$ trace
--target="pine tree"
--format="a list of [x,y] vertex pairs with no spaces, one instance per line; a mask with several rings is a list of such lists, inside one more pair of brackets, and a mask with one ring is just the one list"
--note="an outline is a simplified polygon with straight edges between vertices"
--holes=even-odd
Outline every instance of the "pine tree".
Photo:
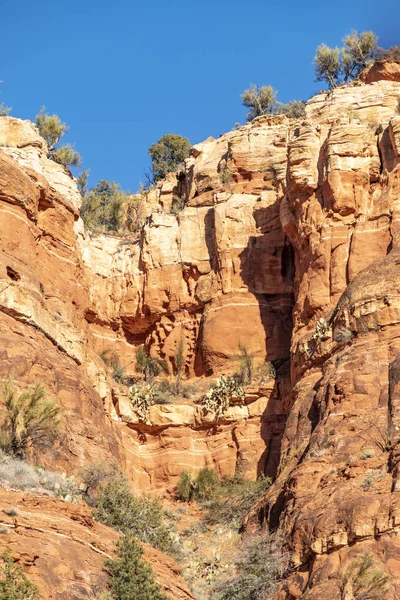
[[135,539],[131,535],[127,535],[120,538],[117,544],[116,549],[118,558],[107,561],[106,565],[111,575],[109,584],[114,600],[167,600],[166,596],[160,592],[161,586],[155,582],[153,572],[151,566],[142,559],[143,550]]

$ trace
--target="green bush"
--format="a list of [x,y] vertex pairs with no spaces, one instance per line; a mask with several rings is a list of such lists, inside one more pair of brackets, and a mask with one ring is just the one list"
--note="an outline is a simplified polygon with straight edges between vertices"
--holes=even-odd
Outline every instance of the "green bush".
[[248,350],[246,346],[239,344],[239,355],[237,358],[240,363],[240,369],[239,374],[240,378],[240,382],[244,385],[250,384],[252,382],[254,373],[254,355]]
[[277,542],[272,538],[264,536],[257,537],[247,541],[235,560],[236,574],[220,581],[214,589],[215,595],[213,595],[214,600],[262,600],[273,597],[278,583],[283,577],[287,568],[287,559],[282,553]]
[[332,88],[356,78],[365,68],[375,60],[378,51],[377,38],[372,31],[368,31],[360,33],[354,31],[343,39],[344,47],[340,49],[338,47],[330,48],[325,44],[321,44],[317,49],[314,59],[315,72],[317,81],[324,81]]
[[205,467],[199,473],[195,481],[195,495],[196,499],[201,500],[206,500],[212,496],[216,491],[220,483],[220,479],[217,473],[213,470],[209,469]]
[[235,529],[240,529],[244,518],[250,510],[264,495],[271,484],[271,478],[262,477],[255,481],[251,481],[237,475],[236,477],[223,481],[221,485],[215,489],[211,498],[206,499],[202,506],[207,510],[206,517],[206,521],[211,524],[227,525]]
[[143,345],[142,345],[137,348],[136,353],[136,371],[141,374],[146,382],[152,382],[154,378],[159,375],[163,372],[168,374],[168,366],[165,360],[150,356]]
[[123,227],[124,208],[131,202],[131,196],[127,193],[122,191],[119,184],[105,180],[100,180],[94,188],[84,193],[80,213],[86,227],[90,230],[96,232],[108,232],[112,233],[119,232]]
[[175,551],[174,532],[164,521],[164,511],[158,500],[147,497],[135,497],[132,493],[128,482],[123,475],[114,469],[106,470],[102,482],[101,477],[101,467],[90,471],[88,475],[83,475],[88,487],[86,494],[90,503],[94,508],[95,519],[125,534],[130,533],[140,540],[153,546],[166,553],[173,554]]
[[11,377],[0,382],[0,403],[4,406],[5,414],[0,425],[0,448],[6,453],[23,459],[30,448],[43,449],[51,446],[57,436],[60,410],[55,401],[47,398],[46,393],[42,385],[38,383],[18,393]]
[[305,102],[300,100],[295,100],[285,104],[279,103],[276,111],[278,114],[282,114],[286,115],[289,119],[296,119],[301,118],[306,116]]
[[185,502],[189,502],[194,499],[200,501],[206,500],[213,496],[220,485],[220,478],[216,472],[205,467],[198,473],[197,477],[193,479],[191,475],[187,472],[181,472],[179,480],[176,489],[177,498]]
[[194,483],[191,475],[187,472],[181,472],[180,474],[178,483],[176,489],[176,494],[178,499],[184,502],[189,502],[193,499],[194,493]]
[[389,592],[388,585],[389,578],[382,569],[377,569],[372,554],[365,552],[351,562],[349,566],[342,575],[340,584],[342,600],[346,600],[350,595],[355,600],[381,600],[387,597]]
[[81,161],[80,155],[73,148],[69,143],[63,146],[56,147],[65,133],[68,131],[68,126],[60,120],[60,118],[55,114],[51,115],[47,114],[44,105],[36,117],[36,124],[40,134],[47,142],[49,152],[47,156],[65,167],[74,166],[78,166]]
[[167,600],[167,597],[160,591],[162,587],[155,582],[154,575],[151,566],[142,559],[143,550],[132,535],[125,535],[117,542],[116,551],[118,558],[107,560],[106,566],[110,574],[109,586],[111,590],[113,600]]
[[126,368],[121,362],[118,354],[110,349],[111,348],[107,348],[101,352],[100,356],[105,364],[112,369],[112,376],[115,381],[122,384],[124,383],[126,378],[125,375]]
[[40,598],[38,588],[30,582],[24,573],[23,568],[19,565],[15,565],[14,561],[9,553],[2,553],[1,558],[3,563],[1,571],[0,588],[0,600],[39,600]]
[[151,170],[153,182],[157,182],[165,178],[170,172],[174,172],[183,166],[184,160],[189,157],[191,145],[189,139],[175,134],[168,134],[161,137],[158,142],[152,145],[148,152],[151,158],[152,164]]
[[174,195],[173,198],[171,206],[171,214],[176,215],[178,215],[184,208],[186,204],[185,199],[177,195]]
[[220,180],[223,185],[227,185],[229,186],[231,184],[233,176],[232,177],[232,173],[228,167],[224,167],[220,173]]
[[67,168],[71,166],[76,167],[80,166],[81,162],[81,158],[79,153],[75,151],[71,144],[67,144],[54,149],[51,153],[50,158],[56,162],[62,165]]

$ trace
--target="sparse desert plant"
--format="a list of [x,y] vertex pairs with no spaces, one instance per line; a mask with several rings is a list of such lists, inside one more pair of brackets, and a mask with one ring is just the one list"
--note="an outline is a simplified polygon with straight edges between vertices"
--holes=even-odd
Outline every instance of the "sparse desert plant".
[[206,415],[210,413],[213,414],[216,422],[224,415],[231,404],[232,400],[235,398],[240,402],[244,402],[245,397],[245,393],[239,382],[239,378],[234,376],[228,376],[226,377],[222,375],[216,383],[202,399],[203,413]]
[[177,498],[183,502],[189,502],[193,499],[195,486],[192,477],[188,472],[185,471],[180,473],[179,479],[178,483],[176,487],[176,492]]
[[375,453],[374,452],[372,449],[367,449],[364,449],[360,455],[360,460],[366,460],[373,457]]
[[118,353],[113,351],[109,348],[107,348],[101,352],[100,356],[105,364],[112,369],[112,376],[114,380],[118,383],[124,383],[125,379],[125,374],[126,368],[121,362]]
[[215,587],[213,598],[217,600],[264,600],[272,597],[276,590],[278,582],[282,579],[288,567],[288,557],[282,553],[278,542],[270,536],[260,536],[247,540],[235,559],[236,575],[221,579]]
[[276,371],[274,366],[271,361],[266,361],[260,365],[255,369],[255,373],[254,375],[258,383],[261,384],[270,379],[276,379]]
[[168,373],[168,365],[164,359],[160,359],[156,357],[152,357],[145,349],[146,348],[142,345],[137,348],[136,353],[136,371],[142,374],[146,382],[153,382],[154,377],[158,376],[161,372]]
[[225,166],[220,173],[220,180],[223,185],[230,185],[232,181],[233,176],[231,170],[226,166]]
[[346,600],[349,596],[355,600],[382,600],[387,597],[389,590],[388,583],[389,579],[382,569],[377,569],[373,556],[368,552],[364,552],[352,561],[341,577],[340,585],[341,595],[341,599]]
[[287,115],[286,116],[291,119],[296,119],[301,118],[306,116],[305,102],[300,100],[293,100],[286,104],[278,102],[277,104],[276,113],[281,114]]
[[3,508],[3,513],[7,515],[8,516],[17,516],[19,513],[17,508],[15,507],[9,507],[4,509]]
[[152,163],[151,171],[152,175],[152,182],[155,183],[165,178],[170,172],[174,172],[181,168],[185,159],[189,157],[191,145],[189,139],[175,134],[168,134],[161,137],[158,141],[150,147],[148,152],[150,156]]
[[123,207],[130,201],[130,194],[122,190],[119,184],[105,180],[100,180],[95,187],[84,193],[80,214],[86,226],[89,230],[96,232],[101,232],[118,233],[123,227]]
[[376,58],[378,59],[376,60],[386,60],[390,62],[400,62],[400,46],[393,46],[392,48],[386,49],[379,48]]
[[174,355],[175,377],[175,391],[178,396],[181,394],[182,381],[182,377],[183,371],[185,365],[184,342],[182,335],[177,345],[175,354]]
[[80,155],[73,148],[70,144],[56,147],[65,133],[68,131],[68,126],[62,122],[58,115],[54,114],[51,115],[46,113],[44,105],[36,117],[36,124],[40,134],[47,142],[49,152],[47,156],[65,167],[74,166],[78,166],[80,163]]
[[114,476],[109,477],[104,483],[100,483],[94,493],[88,489],[87,493],[93,500],[95,519],[125,534],[132,534],[140,540],[153,546],[164,552],[171,554],[176,552],[173,529],[164,521],[164,511],[158,500],[146,496],[135,497],[132,493],[128,482],[122,474],[116,471]]
[[107,560],[106,566],[110,574],[109,585],[114,600],[167,600],[167,597],[160,591],[162,587],[155,582],[154,575],[151,566],[142,559],[143,550],[135,538],[130,534],[120,538],[116,545],[116,550],[117,558]]
[[0,577],[0,600],[40,600],[39,592],[38,588],[29,581],[23,570],[22,566],[16,565],[13,559],[9,553],[3,553],[0,557],[2,561],[2,565]]
[[259,87],[252,83],[249,88],[245,90],[241,95],[242,102],[244,106],[250,109],[247,114],[246,119],[249,122],[261,115],[274,113],[276,108],[276,91],[270,86],[263,86]]
[[174,195],[172,200],[171,209],[171,214],[176,215],[178,215],[184,208],[186,204],[185,199],[177,195]]
[[210,498],[216,491],[220,484],[220,479],[217,473],[213,470],[206,468],[201,469],[196,478],[194,486],[196,499],[201,500],[205,500]]
[[211,524],[226,525],[235,529],[240,529],[244,518],[249,511],[265,493],[272,483],[271,479],[267,477],[261,477],[255,481],[251,481],[239,476],[235,476],[234,478],[223,481],[219,487],[215,489],[213,495],[204,502],[203,506],[206,510],[206,521]]
[[312,337],[315,340],[323,339],[324,338],[329,326],[328,325],[328,324],[324,318],[320,318],[317,323]]
[[242,384],[246,385],[251,383],[253,379],[254,371],[254,355],[249,351],[247,347],[242,344],[239,344],[239,354],[237,358],[239,360],[240,368],[239,375],[240,373],[240,380]]
[[7,455],[0,450],[0,486],[7,488],[17,489],[31,491],[41,494],[53,495],[72,502],[77,502],[82,493],[73,476],[70,477],[38,467],[33,466],[20,459]]
[[12,377],[1,381],[0,388],[0,401],[5,411],[0,427],[0,448],[8,454],[23,458],[30,448],[41,449],[49,447],[57,436],[58,430],[60,408],[54,400],[48,398],[42,385],[38,383],[18,393]]
[[70,167],[71,166],[75,167],[79,167],[81,163],[81,158],[79,153],[75,151],[73,146],[70,144],[66,144],[53,150],[51,154],[51,158],[56,162],[66,167]]
[[343,41],[344,45],[340,50],[338,47],[330,48],[325,44],[321,44],[317,49],[314,59],[315,72],[317,81],[324,81],[328,84],[330,88],[334,88],[341,84],[358,77],[362,70],[374,61],[377,55],[378,48],[377,43],[378,39],[372,31],[360,32],[352,31],[350,35],[346,36]]

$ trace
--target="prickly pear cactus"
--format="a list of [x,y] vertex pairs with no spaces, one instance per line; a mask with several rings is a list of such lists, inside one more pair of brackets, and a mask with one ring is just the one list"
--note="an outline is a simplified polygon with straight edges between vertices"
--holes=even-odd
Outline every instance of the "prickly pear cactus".
[[149,418],[149,414],[150,408],[155,402],[155,392],[153,386],[149,384],[143,387],[137,386],[131,386],[129,389],[129,397],[131,404],[132,408],[139,418],[140,421],[146,424],[150,425],[152,424]]
[[215,415],[214,416],[215,421],[218,421],[226,412],[232,402],[233,398],[237,398],[240,402],[244,402],[245,398],[245,393],[237,378],[233,376],[226,377],[222,375],[215,385],[215,386],[210,389],[203,399],[203,413],[206,415],[210,413]]
[[322,339],[325,335],[328,329],[328,325],[325,319],[321,318],[320,318],[316,325],[315,331],[313,335],[313,339],[318,340],[318,339]]

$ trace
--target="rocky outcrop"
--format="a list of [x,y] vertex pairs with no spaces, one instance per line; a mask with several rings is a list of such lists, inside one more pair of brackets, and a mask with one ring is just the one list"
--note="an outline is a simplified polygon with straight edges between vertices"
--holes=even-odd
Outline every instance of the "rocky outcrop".
[[[239,466],[252,478],[263,471],[278,478],[249,520],[249,527],[260,520],[283,533],[297,568],[280,591],[283,600],[339,598],[340,576],[348,561],[368,548],[390,574],[394,591],[399,585],[398,490],[398,266],[400,119],[397,113],[400,86],[395,63],[378,63],[355,83],[316,95],[306,105],[306,117],[292,122],[284,116],[266,116],[218,138],[195,145],[182,173],[170,176],[149,193],[149,205],[154,206],[139,239],[87,234],[78,215],[79,195],[69,174],[46,158],[46,146],[30,123],[0,117],[0,155],[1,263],[0,314],[3,343],[0,366],[2,376],[14,370],[17,378],[29,382],[39,377],[60,400],[65,412],[65,441],[48,460],[71,470],[97,456],[119,461],[139,489],[171,490],[181,470],[213,466],[223,475],[232,475]],[[112,382],[98,354],[111,347],[129,369],[133,370],[136,346],[144,342],[153,354],[166,359],[172,372],[179,342],[184,342],[185,376],[192,378],[234,370],[239,344],[244,344],[259,363],[270,360],[278,373],[276,380],[248,393],[245,406],[232,408],[218,425],[207,420],[191,402],[152,408],[152,425],[139,424],[124,395]],[[185,207],[177,216],[169,213],[175,195],[185,199]]]
[[[106,560],[114,557],[114,550],[118,535],[115,531],[94,521],[92,514],[85,505],[74,505],[54,498],[0,489],[0,548],[1,552],[9,552],[16,564],[21,566],[31,582],[38,586],[40,595],[43,600],[73,600],[79,599],[97,600],[106,589],[108,577],[106,565]],[[193,598],[180,574],[181,570],[175,561],[149,546],[145,546],[143,558],[151,564],[156,579],[168,597],[174,600],[192,600]]]

